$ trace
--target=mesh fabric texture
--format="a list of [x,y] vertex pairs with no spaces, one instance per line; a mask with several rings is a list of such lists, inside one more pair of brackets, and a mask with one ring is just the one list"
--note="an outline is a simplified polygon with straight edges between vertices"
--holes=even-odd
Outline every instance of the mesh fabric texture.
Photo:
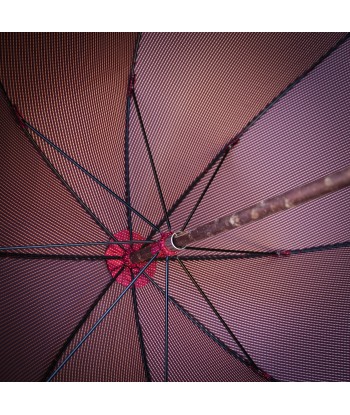
[[[14,103],[23,117],[119,196],[125,198],[125,120],[130,119],[127,154],[130,164],[130,205],[165,231],[162,209],[136,107],[128,92],[130,69],[135,66],[135,93],[167,208],[171,208],[170,221],[174,232],[181,228],[218,164],[215,156],[244,128],[238,144],[230,151],[189,224],[191,228],[349,165],[349,117],[347,109],[350,97],[349,44],[341,33],[215,34],[143,34],[139,43],[137,34],[11,34],[0,35],[0,78],[5,90],[0,93],[1,159],[0,246],[106,241],[117,232],[128,228],[127,208],[59,154],[35,133],[21,129],[11,107]],[[349,381],[349,247],[318,252],[295,254],[285,257],[208,260],[206,252],[186,250],[179,254],[198,283],[255,362],[264,371],[283,381]],[[37,381],[47,379],[125,288],[111,279],[104,260],[80,260],[15,258],[0,252],[1,294],[1,381]],[[164,381],[165,261],[158,261],[154,281],[139,289],[130,290],[53,380],[57,381]],[[170,260],[169,347],[169,381],[264,381],[264,377],[253,370],[242,352],[174,259]],[[298,248],[349,241],[348,213],[350,205],[350,191],[345,190],[204,242],[199,246],[262,251]],[[104,255],[106,246],[20,250],[10,252],[63,255]],[[132,230],[145,236],[158,237],[150,225],[132,212]],[[288,92],[270,106],[271,101],[287,88]],[[260,113],[254,124],[244,127]]]

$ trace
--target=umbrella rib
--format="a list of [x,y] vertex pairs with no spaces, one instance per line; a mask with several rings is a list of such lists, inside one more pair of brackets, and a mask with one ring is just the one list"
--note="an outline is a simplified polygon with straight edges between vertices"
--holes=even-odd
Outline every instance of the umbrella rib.
[[25,249],[41,249],[61,247],[79,247],[86,246],[111,245],[134,244],[138,243],[139,244],[149,244],[155,242],[152,240],[129,240],[127,241],[117,241],[95,242],[88,242],[70,243],[48,244],[33,245],[13,246],[1,246],[0,251],[12,250]]
[[[124,158],[125,172],[124,176],[125,182],[125,199],[129,206],[131,204],[131,200],[130,177],[130,160],[129,137],[130,112],[131,102],[130,95],[128,93],[126,104],[126,114],[125,129],[124,152]],[[132,223],[131,210],[127,207],[127,220],[130,237],[132,240]],[[133,63],[128,83],[130,84],[134,68],[134,61]]]
[[75,327],[62,346],[51,363],[41,381],[47,381],[54,369],[73,340],[75,336],[90,316],[93,311],[107,292],[111,286],[115,283],[118,276],[120,275],[124,268],[121,268],[114,278],[110,280],[87,310],[82,318]]
[[[221,260],[241,259],[254,258],[258,258],[267,256],[271,256],[276,257],[302,254],[315,252],[319,252],[350,247],[350,241],[345,241],[332,244],[314,246],[300,249],[281,250],[266,252],[262,252],[250,253],[239,255],[211,255],[189,256],[181,256],[182,261],[198,261]],[[177,260],[176,256],[169,259],[172,260]],[[161,258],[158,260],[162,260]]]
[[168,382],[168,378],[169,364],[168,360],[169,350],[169,295],[169,258],[167,255],[166,259],[165,272],[165,331],[164,354],[164,376],[165,382]]
[[182,249],[187,250],[205,251],[212,252],[223,252],[241,254],[272,254],[278,252],[276,251],[254,251],[238,250],[228,249],[214,248],[200,247],[186,246],[186,247]]
[[[227,149],[227,145],[239,139],[267,112],[287,94],[291,90],[311,72],[350,38],[350,33],[348,33],[342,38],[323,55],[300,75],[289,84],[243,127],[239,133],[235,135],[235,137],[217,153],[204,169],[190,184],[172,205],[168,211],[168,215],[171,216],[174,212],[189,194],[210,170],[225,152]],[[159,228],[165,221],[165,216],[156,224]],[[156,232],[150,231],[149,238],[154,236]]]
[[[240,254],[234,255],[235,254],[229,255],[209,255],[187,256],[181,256],[181,260],[184,261],[207,261],[214,260],[212,261],[221,260],[231,260],[238,259],[257,258],[271,256],[277,256],[277,254],[275,253],[262,253],[260,254],[246,254],[238,255]],[[176,259],[175,257],[174,260]]]
[[150,226],[155,230],[159,232],[160,231],[159,227],[154,224],[150,221],[143,215],[130,205],[123,199],[119,196],[112,190],[108,186],[103,183],[95,176],[91,173],[54,143],[49,139],[41,133],[27,121],[24,119],[21,121],[32,131],[53,148],[60,154],[81,171],[120,202],[143,220]]
[[143,337],[143,333],[141,324],[139,316],[139,311],[138,306],[137,295],[135,286],[133,286],[132,289],[132,294],[134,310],[135,319],[136,327],[138,335],[138,338],[140,346],[142,362],[144,367],[145,375],[147,381],[150,382],[152,381],[151,375],[148,363],[146,350],[145,343]]
[[210,179],[205,187],[196,203],[190,213],[184,224],[181,229],[181,231],[184,231],[188,225],[194,214],[199,206],[205,195],[208,191],[210,186],[215,178],[220,169],[228,154],[232,146],[228,147],[217,166],[212,175]]
[[[131,206],[130,166],[130,122],[131,100],[130,90],[133,88],[134,81],[136,60],[141,39],[141,35],[140,32],[137,36],[131,68],[128,81],[128,90],[126,104],[125,138],[124,153],[125,175],[125,198],[127,203]],[[132,296],[135,321],[140,348],[142,361],[145,373],[146,380],[151,381],[152,380],[148,363],[145,344],[144,342],[142,328],[139,316],[139,311],[138,306],[137,295],[135,285],[132,288]],[[126,213],[130,239],[132,239],[133,231],[131,210],[127,209]],[[134,276],[131,271],[132,279]]]
[[[127,100],[126,118],[125,135],[125,149],[124,153],[125,169],[125,198],[126,202],[130,207],[131,203],[130,178],[130,174],[129,151],[129,133],[130,111],[130,98],[128,95]],[[127,219],[130,238],[132,240],[132,222],[131,211],[127,206]]]
[[137,115],[142,132],[150,162],[155,182],[163,211],[164,217],[167,224],[168,230],[170,230],[171,226],[168,213],[165,202],[164,196],[161,187],[158,174],[155,165],[152,153],[147,135],[144,124],[140,109],[138,103],[136,95],[133,89],[132,95]]
[[258,366],[255,363],[251,357],[229,327],[208,297],[204,292],[198,283],[187,268],[183,263],[179,257],[177,260],[180,265],[203,298],[212,310],[216,316],[222,324],[230,336],[241,350],[244,354],[252,366],[257,370],[259,370]]
[[311,253],[314,252],[324,251],[349,247],[350,247],[350,241],[343,241],[345,242],[340,242],[332,244],[314,246],[312,247],[304,248],[300,249],[290,250],[291,254]]
[[[197,319],[187,310],[174,298],[171,296],[169,296],[169,301],[187,318],[200,330],[212,340],[220,347],[236,359],[242,363],[247,367],[252,368],[251,364],[248,360],[238,353],[232,349],[224,342],[220,339],[213,333],[202,323]],[[146,271],[143,274],[162,295],[165,296],[165,291],[154,279],[150,277]],[[259,376],[264,378],[263,373],[261,370],[256,372]],[[277,380],[270,375],[269,378],[270,381],[275,381]],[[177,258],[174,257],[169,257],[169,260],[173,260]]]
[[62,260],[87,260],[91,261],[96,260],[121,259],[123,258],[120,256],[93,255],[58,254],[40,254],[36,253],[32,254],[28,253],[0,252],[0,257],[10,257],[16,259],[39,259]]
[[158,251],[138,273],[136,277],[132,280],[121,294],[117,298],[112,304],[102,315],[92,327],[88,332],[79,342],[58,367],[50,376],[47,381],[50,382],[64,367],[68,362],[81,347],[85,342],[102,322],[110,313],[134,284],[143,273],[148,267],[156,258],[158,254]]
[[[132,63],[129,75],[128,82],[128,86],[126,104],[125,124],[124,147],[124,163],[125,171],[124,175],[125,181],[125,199],[128,204],[131,205],[131,197],[130,174],[130,124],[131,102],[131,96],[130,92],[134,85],[135,77],[135,69],[138,52],[141,39],[141,33],[138,33],[134,50]],[[132,238],[132,221],[131,210],[127,207],[127,217],[128,227],[131,240]]]
[[[48,158],[38,145],[27,129],[21,127],[26,136],[36,151],[62,184],[83,209],[94,221],[108,236],[117,241],[116,237],[113,234],[103,223],[97,216],[87,205],[67,182],[50,161]],[[0,88],[8,104],[11,108],[17,118],[17,113],[11,101],[8,96],[4,87],[0,81]]]

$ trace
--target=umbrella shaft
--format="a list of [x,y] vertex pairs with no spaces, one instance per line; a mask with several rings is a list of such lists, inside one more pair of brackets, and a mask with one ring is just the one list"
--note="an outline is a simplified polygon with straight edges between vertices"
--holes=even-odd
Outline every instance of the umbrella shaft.
[[[282,194],[262,201],[254,205],[240,211],[220,217],[208,223],[199,226],[189,231],[179,233],[173,236],[173,242],[176,247],[180,249],[194,243],[233,229],[262,219],[270,215],[293,208],[312,200],[323,196],[341,189],[350,185],[350,167],[345,169],[323,177],[315,181],[290,190]],[[142,262],[147,260],[152,257],[151,245],[148,246],[134,253],[131,257],[131,262]],[[165,242],[165,245],[171,249],[172,245],[170,236]]]

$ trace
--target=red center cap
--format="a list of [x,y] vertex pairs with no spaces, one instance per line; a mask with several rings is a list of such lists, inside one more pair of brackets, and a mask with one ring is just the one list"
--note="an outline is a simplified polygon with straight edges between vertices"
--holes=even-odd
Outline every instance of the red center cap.
[[[134,277],[136,277],[141,268],[145,266],[147,262],[136,263],[132,263],[130,259],[130,254],[142,248],[142,242],[140,243],[116,245],[108,245],[105,254],[107,256],[120,256],[120,259],[107,259],[106,261],[108,269],[113,278],[117,278],[117,282],[124,286],[128,286]],[[130,234],[128,230],[124,230],[113,235],[119,241],[125,241],[130,239]],[[141,275],[135,283],[134,286],[137,288],[143,287],[149,283],[148,277]],[[156,260],[149,265],[146,271],[149,276],[153,278],[156,271]],[[132,240],[145,240],[145,238],[139,234],[132,232]],[[118,276],[118,274],[122,268],[123,270]]]

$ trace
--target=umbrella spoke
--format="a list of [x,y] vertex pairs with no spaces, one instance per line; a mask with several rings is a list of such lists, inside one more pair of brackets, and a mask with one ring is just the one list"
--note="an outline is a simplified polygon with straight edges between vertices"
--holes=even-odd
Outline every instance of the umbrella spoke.
[[150,226],[159,232],[159,228],[134,208],[130,205],[96,177],[66,153],[59,147],[50,140],[36,129],[28,122],[22,118],[22,122],[32,131],[53,148],[66,159],[80,170],[86,175],[120,202],[143,220]]
[[167,255],[166,259],[165,278],[165,334],[164,355],[164,366],[165,364],[164,374],[165,382],[168,382],[168,345],[169,347],[168,341],[168,337],[169,309],[169,258]]
[[[275,253],[262,253],[258,254],[246,254],[238,255],[240,254],[234,255],[235,254],[229,255],[212,255],[182,256],[180,257],[182,261],[209,261],[226,260],[243,259],[252,258],[256,258],[268,256],[277,256],[277,254]],[[177,258],[175,257],[171,260],[176,260]]]
[[[211,255],[189,256],[181,256],[181,261],[198,261],[221,260],[239,259],[252,258],[256,258],[268,256],[272,256],[274,257],[295,255],[316,252],[338,249],[343,248],[350,247],[350,241],[345,241],[332,244],[314,246],[305,248],[297,249],[285,250],[281,250],[262,252],[254,252],[245,254],[229,255]],[[171,257],[170,260],[177,260],[177,257]],[[158,260],[162,260],[161,258]]]
[[84,337],[80,341],[59,366],[46,381],[50,382],[63,368],[73,356],[80,348],[96,329],[103,321],[115,307],[124,296],[135,283],[138,279],[148,267],[157,257],[158,253],[156,253],[139,272],[137,275],[129,284],[125,289],[112,304],[103,314],[97,321]]
[[[169,295],[169,301],[187,318],[200,330],[224,350],[231,355],[236,359],[245,365],[251,368],[251,363],[242,356],[232,349],[224,342],[220,339],[213,333],[202,323],[180,304],[176,299]],[[165,291],[154,279],[150,277],[146,271],[144,271],[143,274],[161,294],[165,297]],[[258,375],[263,377],[263,371],[256,371]],[[271,381],[275,381],[277,380],[270,375],[269,380]],[[169,260],[174,260],[174,257],[169,257]]]
[[220,169],[228,154],[233,145],[232,143],[227,149],[221,159],[213,173],[210,179],[205,187],[196,203],[192,209],[189,215],[181,229],[181,231],[184,231],[188,225],[191,219],[199,206],[199,205],[207,192],[208,191],[210,186],[215,178]]
[[108,283],[99,294],[95,300],[88,309],[82,318],[79,322],[75,327],[62,346],[48,368],[45,375],[41,381],[47,381],[54,369],[57,364],[58,363],[80,329],[90,316],[91,314],[104,296],[112,285],[116,282],[117,277],[121,274],[124,269],[125,268],[121,268],[114,278],[109,281]]
[[135,286],[133,286],[132,289],[132,295],[134,311],[135,320],[138,337],[140,345],[141,356],[144,368],[146,380],[149,382],[153,381],[152,380],[151,375],[147,358],[147,356],[145,344],[143,337],[143,333],[141,324],[139,316],[139,311],[137,299],[137,295]]
[[340,242],[332,244],[322,245],[315,246],[306,248],[291,250],[290,251],[291,254],[298,254],[315,252],[324,251],[342,248],[350,247],[350,241],[343,241],[345,242]]
[[[130,207],[131,203],[130,180],[130,169],[129,138],[129,134],[130,112],[130,96],[128,96],[126,106],[126,114],[125,137],[125,151],[124,155],[125,163],[125,198],[126,202]],[[127,217],[128,227],[130,236],[130,240],[132,237],[132,226],[131,209],[127,208]]]
[[[130,176],[130,150],[129,146],[130,140],[130,122],[131,100],[131,92],[134,88],[135,76],[135,69],[138,52],[141,39],[141,33],[138,33],[134,50],[133,59],[129,76],[128,83],[128,90],[126,102],[125,131],[124,149],[125,179],[125,199],[128,204],[131,205],[131,199]],[[128,227],[130,235],[130,239],[132,239],[132,225],[131,210],[127,207],[127,217]]]
[[[34,139],[33,138],[26,129],[23,129],[28,139],[43,160],[60,181],[65,188],[70,192],[73,197],[84,210],[104,232],[115,241],[118,241],[113,234],[97,216],[87,205],[69,184],[53,165]],[[2,83],[0,81],[0,88],[3,93],[6,100],[9,106],[13,109],[16,114],[16,117],[19,117],[18,111],[16,109],[13,105],[7,94],[5,89]]]
[[[129,133],[130,115],[130,111],[131,101],[129,93],[127,97],[126,108],[125,133],[124,157],[125,171],[125,199],[128,205],[131,205],[130,176],[130,162],[129,139]],[[131,211],[127,206],[127,220],[130,238],[132,240],[132,222]],[[133,72],[134,64],[131,73],[131,78]],[[129,79],[129,83],[131,82]]]
[[135,91],[132,91],[132,95],[140,125],[144,139],[151,166],[156,185],[163,211],[165,220],[167,224],[168,230],[170,230],[171,226],[168,213],[165,202],[159,179],[152,154],[149,142],[143,121],[138,103],[136,96]]
[[72,255],[66,254],[36,254],[22,253],[4,252],[0,252],[0,257],[9,257],[17,259],[39,259],[62,260],[90,260],[88,261],[97,260],[120,259],[123,257],[119,256],[94,255],[78,255],[70,254]]
[[[129,145],[130,141],[130,136],[129,132],[130,124],[131,94],[131,92],[134,86],[135,74],[135,68],[137,56],[141,38],[140,32],[137,36],[132,64],[128,82],[128,91],[126,103],[125,139],[124,151],[125,177],[125,199],[128,204],[131,205],[130,167],[130,149]],[[135,321],[140,347],[141,356],[147,381],[152,381],[147,358],[146,349],[143,337],[142,327],[140,321],[136,289],[134,285],[132,288],[132,297]],[[127,220],[130,239],[132,239],[133,233],[131,209],[127,209]],[[134,277],[133,273],[131,272],[132,277]]]
[[216,248],[198,247],[186,246],[186,247],[182,249],[187,250],[195,250],[200,251],[219,252],[233,253],[240,254],[269,254],[277,252],[275,251],[264,251],[266,252],[258,251],[252,251],[238,250],[226,249]]
[[95,242],[85,242],[73,243],[51,244],[32,245],[14,246],[4,246],[0,247],[0,251],[12,250],[25,249],[39,249],[67,247],[77,247],[92,246],[105,245],[103,246],[112,245],[135,244],[144,244],[155,243],[151,240],[129,240],[127,241],[117,241]]
[[259,370],[258,366],[255,363],[251,357],[229,327],[217,310],[195,279],[187,268],[179,258],[177,258],[178,262],[197,289],[198,291],[209,306],[220,321],[230,336],[235,342],[240,349],[244,354],[249,361],[252,366],[257,370]]

